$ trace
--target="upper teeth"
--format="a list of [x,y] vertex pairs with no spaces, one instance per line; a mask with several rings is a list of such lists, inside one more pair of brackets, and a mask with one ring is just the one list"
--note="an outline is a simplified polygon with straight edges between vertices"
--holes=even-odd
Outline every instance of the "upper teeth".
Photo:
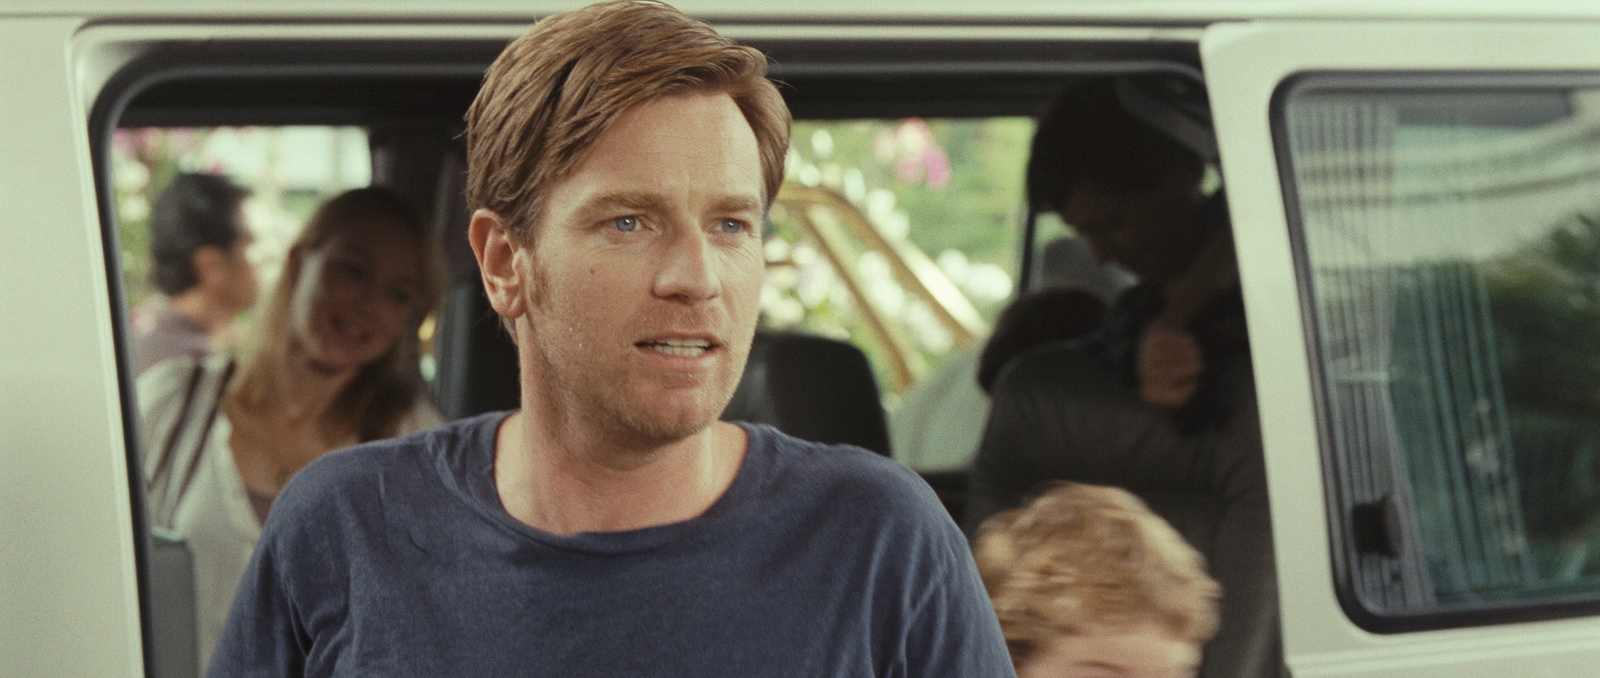
[[700,339],[675,339],[657,340],[649,343],[656,350],[670,355],[681,356],[695,356],[710,350],[710,342]]

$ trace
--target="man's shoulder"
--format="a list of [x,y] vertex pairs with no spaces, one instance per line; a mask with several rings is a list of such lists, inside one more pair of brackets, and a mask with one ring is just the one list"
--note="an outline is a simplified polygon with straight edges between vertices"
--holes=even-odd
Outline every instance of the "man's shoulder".
[[290,521],[299,522],[303,519],[330,518],[360,509],[362,505],[414,491],[421,485],[447,484],[451,469],[457,466],[486,428],[492,433],[496,415],[481,415],[399,437],[372,441],[324,455],[294,475],[274,503],[271,514],[285,513]]
[[944,512],[936,494],[916,473],[890,458],[854,445],[821,443],[799,439],[765,425],[749,425],[752,449],[770,455],[771,483],[785,494],[799,499],[873,510],[891,515],[936,517]]

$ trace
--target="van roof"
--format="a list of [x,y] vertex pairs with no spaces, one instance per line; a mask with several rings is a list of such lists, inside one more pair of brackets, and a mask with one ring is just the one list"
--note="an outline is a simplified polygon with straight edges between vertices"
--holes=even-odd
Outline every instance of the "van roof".
[[[1051,24],[1069,21],[1107,22],[1121,24],[1169,24],[1196,25],[1225,20],[1262,19],[1418,19],[1517,20],[1600,18],[1600,3],[1593,0],[1010,0],[992,3],[974,3],[969,0],[924,0],[914,3],[868,2],[857,0],[791,0],[781,3],[751,3],[746,0],[678,0],[672,3],[690,15],[725,21],[753,20],[808,23],[882,21],[902,22]],[[321,19],[443,20],[523,20],[588,4],[588,0],[459,0],[447,3],[431,0],[278,0],[270,4],[256,0],[0,0],[0,15],[73,16],[140,21],[195,18],[292,20]]]

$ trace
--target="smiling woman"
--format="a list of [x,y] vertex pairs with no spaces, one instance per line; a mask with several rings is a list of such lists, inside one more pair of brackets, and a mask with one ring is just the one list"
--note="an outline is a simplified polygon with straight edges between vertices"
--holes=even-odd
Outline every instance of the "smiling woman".
[[206,666],[242,573],[275,497],[300,468],[333,449],[429,427],[440,419],[423,399],[416,358],[415,329],[433,299],[434,278],[423,223],[408,204],[387,189],[365,188],[344,192],[320,207],[290,249],[285,270],[258,321],[256,332],[237,372],[232,358],[176,358],[157,365],[138,380],[145,460],[152,523],[186,540],[194,555],[196,616],[200,669]]

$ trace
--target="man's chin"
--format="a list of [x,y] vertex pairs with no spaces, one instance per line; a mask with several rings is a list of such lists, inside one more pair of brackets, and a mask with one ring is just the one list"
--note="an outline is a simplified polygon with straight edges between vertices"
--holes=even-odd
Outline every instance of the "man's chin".
[[640,403],[641,407],[634,408],[627,414],[620,413],[616,422],[620,435],[638,445],[652,447],[676,443],[702,433],[714,424],[726,406],[728,398],[713,399],[707,393],[686,402],[670,402]]

